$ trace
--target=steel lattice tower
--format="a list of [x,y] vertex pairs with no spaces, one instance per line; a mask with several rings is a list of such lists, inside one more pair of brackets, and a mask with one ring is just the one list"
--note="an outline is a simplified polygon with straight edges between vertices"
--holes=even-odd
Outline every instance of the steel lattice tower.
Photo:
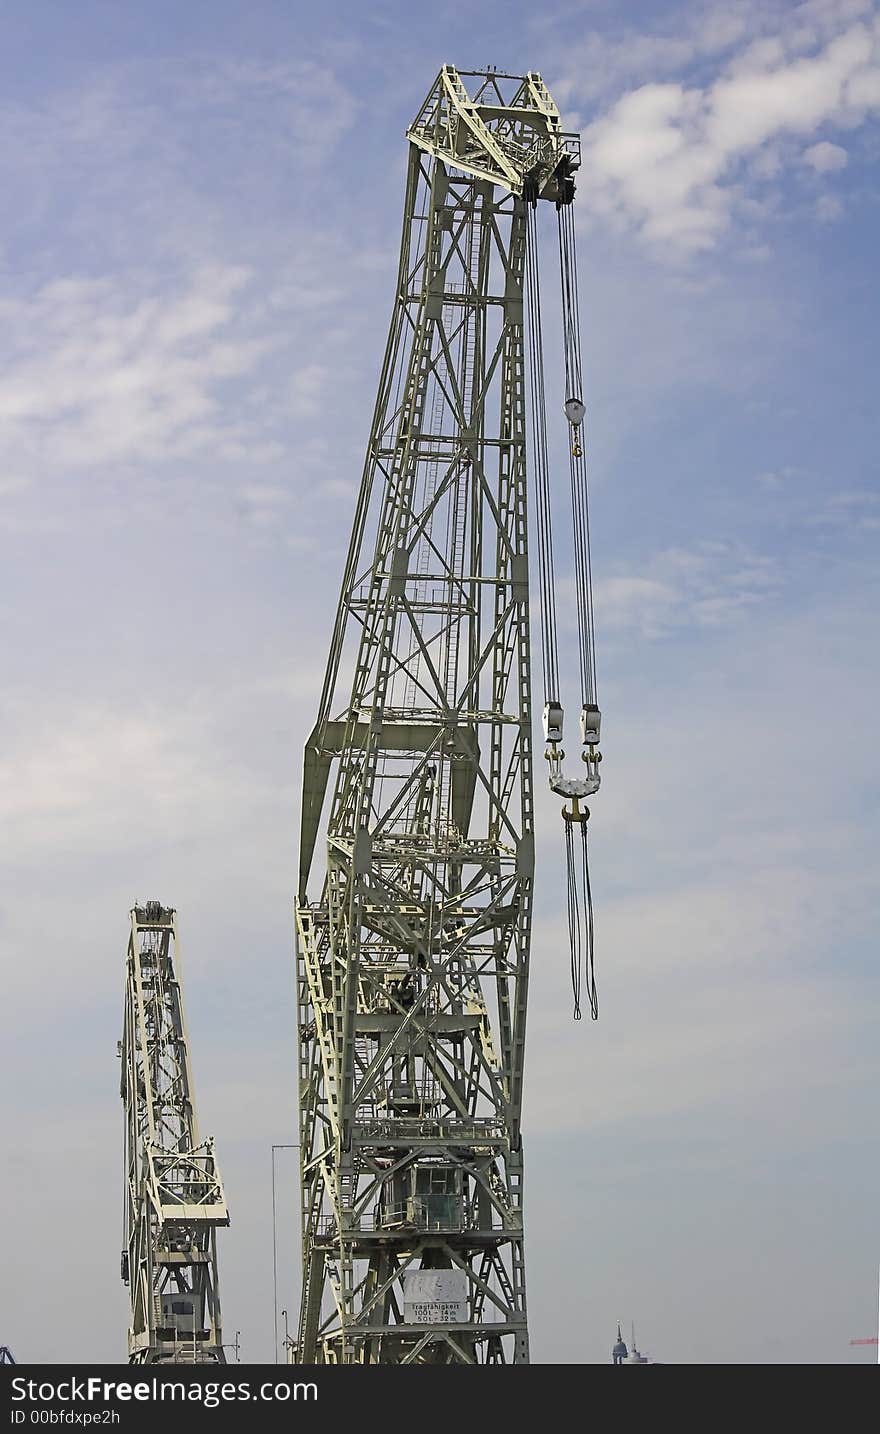
[[395,303],[318,718],[305,750],[297,920],[303,1271],[298,1361],[356,1363],[528,1362],[523,1244],[521,1111],[534,857],[526,458],[526,352],[523,305],[528,205],[570,198],[579,141],[562,133],[558,111],[538,75],[461,74],[446,66],[411,129],[404,220]]
[[131,910],[123,1034],[119,1050],[122,1060],[121,1093],[125,1107],[125,1247],[122,1254],[122,1279],[130,1287],[131,1323],[128,1335],[129,1363],[226,1363],[222,1344],[215,1230],[230,1223],[212,1140],[199,1141],[188,1039],[178,967],[176,913],[154,901]]

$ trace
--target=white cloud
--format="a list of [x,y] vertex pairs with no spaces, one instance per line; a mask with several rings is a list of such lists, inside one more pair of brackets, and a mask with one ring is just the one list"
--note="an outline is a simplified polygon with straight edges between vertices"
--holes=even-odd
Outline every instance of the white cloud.
[[243,520],[256,528],[275,528],[291,500],[291,492],[277,484],[249,482],[238,489],[238,510]]
[[[27,709],[26,719],[12,704],[3,710],[5,737],[0,786],[0,822],[9,845],[8,858],[23,859],[36,849],[47,853],[73,843],[81,853],[85,842],[119,845],[128,839],[142,840],[147,832],[173,831],[181,814],[206,813],[220,801],[220,791],[207,776],[207,764],[192,761],[196,749],[209,749],[211,735],[206,718],[164,713],[159,707],[125,711],[98,704],[67,711],[65,723],[57,724],[52,710]],[[137,790],[137,838],[130,826],[132,783]],[[234,791],[233,773],[227,794]]]
[[342,499],[350,504],[357,494],[359,485],[356,479],[348,479],[337,478],[324,481],[320,486],[321,494],[332,499]]
[[326,364],[311,362],[296,369],[291,378],[291,410],[294,416],[300,418],[313,416],[319,412],[331,375]]
[[[309,352],[333,347],[332,326],[314,327],[314,317],[344,300],[349,264],[326,203],[323,234],[310,214],[300,230],[296,207],[276,229],[267,218],[267,208],[313,184],[358,112],[359,103],[331,66],[313,59],[226,59],[222,53],[203,62],[134,60],[89,70],[68,88],[47,90],[38,103],[0,101],[0,118],[7,141],[0,159],[0,181],[16,226],[14,298],[0,302],[0,465],[36,478],[48,467],[65,470],[207,457],[258,464],[281,457],[276,431],[292,417],[285,386],[294,361],[280,362],[273,373],[257,373],[262,359],[277,344],[299,344],[310,313]],[[295,416],[313,412],[306,397]]]
[[726,543],[705,543],[691,550],[670,548],[653,557],[638,574],[621,574],[599,577],[594,585],[598,627],[609,634],[632,628],[648,639],[662,638],[688,627],[709,629],[727,625],[773,597],[782,579],[774,562]]
[[[357,278],[359,244],[378,244],[393,269],[400,193],[386,174],[369,188],[350,151],[313,173],[308,193],[325,232],[296,233],[302,208],[297,156],[325,136],[282,124],[285,89],[250,81],[195,98],[183,120],[181,86],[173,78],[166,124],[118,96],[81,117],[71,142],[48,94],[42,148],[17,131],[4,161],[56,195],[64,230],[19,276],[16,333],[39,321],[23,363],[57,355],[78,333],[73,292],[56,296],[70,333],[51,328],[52,304],[35,305],[48,274],[116,275],[78,298],[104,374],[148,356],[170,364],[282,334],[287,346],[242,370],[237,382],[182,367],[185,385],[210,411],[163,429],[162,390],[145,373],[145,471],[130,483],[127,468],[143,445],[88,445],[87,415],[130,402],[124,382],[105,403],[82,384],[75,405],[38,404],[5,423],[0,472],[31,475],[32,496],[9,494],[0,511],[28,506],[67,530],[49,543],[13,543],[6,723],[0,761],[0,844],[6,843],[0,928],[12,1038],[3,1042],[11,1162],[3,1220],[58,1270],[57,1307],[88,1308],[89,1319],[48,1330],[28,1259],[11,1252],[21,1358],[124,1358],[125,1300],[113,1255],[120,1183],[115,1057],[127,909],[135,895],[179,902],[201,1119],[217,1141],[234,1217],[220,1257],[227,1322],[243,1326],[246,1358],[269,1357],[268,1142],[293,1137],[296,1078],[291,935],[300,746],[312,723],[349,524],[341,500],[360,472],[389,286]],[[857,1138],[872,1046],[870,898],[855,899],[877,841],[865,787],[871,772],[874,695],[864,676],[873,603],[864,591],[832,622],[828,571],[813,602],[774,600],[774,567],[737,544],[688,546],[614,565],[612,524],[596,553],[611,575],[598,587],[606,781],[593,817],[601,1020],[597,1029],[569,1026],[564,936],[542,911],[535,925],[527,1084],[530,1293],[536,1342],[551,1358],[601,1358],[584,1339],[579,1283],[564,1264],[549,1277],[551,1235],[591,1214],[598,1251],[590,1306],[643,1312],[644,1273],[664,1251],[680,1306],[694,1290],[699,1212],[721,1218],[706,1188],[681,1190],[701,1131],[713,1132],[705,1163],[724,1173],[755,1225],[729,1221],[722,1256],[741,1267],[707,1302],[705,1358],[748,1357],[765,1336],[754,1329],[754,1256],[776,1206],[798,1219],[804,1167],[789,1169],[802,1141],[822,1150],[832,1197],[858,1213],[876,1189],[833,1143]],[[784,461],[809,463],[794,437],[793,407],[812,395],[801,365],[815,316],[801,289],[794,312],[777,275],[680,271],[662,276],[608,248],[586,265],[598,428],[647,441],[658,409],[674,435],[704,424],[731,439],[745,476]],[[775,502],[746,482],[707,514],[678,483],[680,456],[662,439],[649,490],[635,487],[624,522],[633,543],[660,531],[748,531]],[[694,58],[682,90],[708,94],[721,56],[780,8],[730,3],[730,16],[687,6],[686,41],[642,46],[643,74],[620,57],[620,88],[672,77]],[[721,218],[791,165],[826,129],[804,138],[783,130],[722,174]],[[813,54],[853,19],[852,5],[800,6],[782,59]],[[559,804],[540,789],[539,904],[561,904]],[[836,705],[833,769],[817,761],[815,725],[803,716],[819,663]],[[846,1264],[846,1231],[828,1220],[809,1271],[829,1328],[828,1271]],[[79,469],[69,503],[56,505],[35,480],[38,454],[64,469],[69,442]],[[594,1194],[597,1180],[632,1205],[632,1217],[603,1224]],[[328,370],[351,423],[328,424],[315,367]],[[849,477],[834,522],[875,521]],[[279,1198],[279,1255],[291,1256],[298,1195]],[[226,296],[199,276],[245,266],[256,274]],[[621,1278],[646,1222],[653,1246],[627,1288]],[[336,339],[322,310],[346,299],[349,335]],[[198,464],[237,457],[216,479],[207,505]],[[262,478],[253,465],[281,438],[287,460]],[[796,1358],[805,1356],[800,1315],[781,1311]],[[674,1177],[673,1195],[658,1193],[653,1148]],[[317,412],[291,423],[292,382]],[[86,1251],[70,1261],[70,1198]],[[656,1320],[668,1355],[681,1310]],[[563,1126],[566,1144],[542,1158],[537,1142]],[[781,1287],[801,1256],[767,1263]],[[761,423],[768,412],[789,426],[766,444]],[[763,1163],[775,1184],[771,1197],[753,1194]],[[286,682],[265,690],[259,673],[280,667]],[[672,128],[704,123],[684,105]],[[105,361],[108,335],[120,341],[120,364]],[[299,90],[313,119],[321,88]],[[204,151],[223,133],[214,173]],[[31,232],[53,233],[48,206]],[[59,1149],[70,1177],[58,1191]],[[683,1329],[681,1362],[695,1355]],[[342,211],[354,191],[357,223]]]
[[[864,808],[864,767],[873,742],[875,683],[864,675],[864,645],[870,634],[872,605],[865,595],[824,611],[821,598],[805,610],[768,612],[745,630],[716,631],[711,649],[687,671],[679,649],[673,671],[652,666],[630,683],[617,681],[606,697],[603,788],[590,806],[601,1021],[585,1035],[561,1019],[570,1009],[564,921],[547,899],[563,860],[558,807],[538,790],[539,834],[539,902],[532,987],[529,1117],[537,1128],[594,1128],[621,1120],[706,1108],[726,1122],[732,1109],[749,1107],[750,1139],[779,1135],[774,1105],[784,1088],[795,1098],[788,1116],[808,1131],[809,1105],[796,1094],[816,1067],[816,1049],[824,1052],[815,1087],[827,1090],[831,1069],[850,1079],[856,1062],[870,1060],[870,1021],[876,1019],[877,997],[859,981],[860,961],[868,958],[874,897],[873,814]],[[835,798],[816,821],[815,802],[815,726],[802,718],[805,686],[820,652],[824,678],[841,699],[842,724],[834,776]],[[606,1073],[604,1102],[578,1078],[588,1040],[591,1070]],[[561,1106],[558,1090],[574,1094]],[[639,694],[630,708],[625,692]]]
[[224,383],[252,370],[273,343],[269,336],[252,336],[241,321],[242,295],[251,275],[239,266],[201,268],[178,293],[149,293],[135,281],[65,277],[44,285],[30,297],[0,302],[4,349],[0,355],[0,454],[41,460],[71,468],[176,457],[204,451],[223,456],[224,444],[242,441],[242,426],[224,412],[220,398]]
[[821,195],[816,202],[815,209],[816,217],[823,223],[833,222],[841,218],[844,212],[843,202],[836,195]]
[[[853,1078],[844,1054],[854,1029],[864,1038],[878,1009],[864,1006],[843,989],[830,996],[811,970],[797,971],[798,958],[815,936],[805,915],[811,882],[808,872],[777,871],[764,875],[735,873],[727,883],[680,886],[661,897],[600,905],[597,955],[600,1020],[589,1036],[593,1064],[605,1068],[615,1065],[614,1101],[601,1106],[577,1075],[583,1063],[583,1039],[569,1028],[570,993],[564,961],[539,977],[530,1016],[535,1052],[530,1062],[529,1117],[539,1129],[591,1130],[637,1116],[664,1119],[696,1110],[712,1111],[715,1118],[748,1107],[754,1140],[772,1135],[777,1115],[766,1105],[804,1080],[816,1048],[835,1051],[842,1080]],[[564,953],[566,932],[540,925],[535,935],[535,949]],[[661,1030],[651,1018],[662,1002],[665,1015]],[[614,1060],[622,1040],[627,1052],[624,1062]],[[557,1098],[560,1088],[572,1093],[563,1107]],[[593,842],[602,841],[598,818]],[[781,1047],[778,1034],[783,1027],[787,1037]],[[747,1090],[741,1073],[748,1069]]]
[[[819,26],[787,30],[753,43],[735,57],[715,80],[700,88],[678,81],[649,82],[623,95],[584,131],[581,191],[595,212],[619,223],[635,226],[644,238],[666,248],[686,252],[712,247],[728,224],[737,198],[741,162],[775,139],[814,133],[822,124],[858,125],[880,101],[880,22],[855,21],[810,53],[801,53],[805,46],[818,44]],[[840,166],[841,148],[826,141],[807,150],[807,162],[822,170]],[[769,175],[780,162],[776,154],[769,159]]]
[[880,528],[880,492],[869,490],[843,491],[831,496],[819,510],[811,514],[807,521],[809,525],[817,528],[844,529],[854,532],[873,532]]
[[842,147],[827,141],[822,141],[805,150],[802,157],[805,162],[818,172],[826,172],[839,170],[847,166],[848,158],[847,151]]
[[760,11],[746,0],[735,8],[731,5],[700,11],[690,7],[678,18],[676,33],[652,33],[641,25],[637,28],[627,27],[616,34],[596,31],[589,32],[577,42],[573,42],[570,27],[567,22],[561,73],[553,75],[551,89],[558,101],[567,106],[576,105],[584,99],[607,95],[634,81],[676,73],[692,63],[723,54],[760,23]]
[[799,476],[799,470],[791,466],[786,466],[776,470],[767,470],[757,475],[757,481],[765,488],[775,490],[783,488],[790,480]]
[[[160,648],[144,659],[144,689],[115,700],[68,699],[61,719],[57,701],[40,693],[20,692],[0,707],[3,753],[0,763],[0,845],[5,880],[0,902],[4,947],[10,953],[28,949],[26,906],[16,895],[34,890],[42,872],[57,892],[77,887],[77,870],[91,873],[77,898],[103,922],[101,907],[112,890],[119,921],[132,900],[151,896],[154,882],[175,900],[218,884],[240,882],[252,892],[272,885],[281,910],[286,910],[289,879],[288,850],[295,829],[295,767],[276,753],[277,737],[295,712],[296,731],[306,728],[318,676],[307,659],[294,679],[270,682],[257,671],[245,685],[232,680],[197,698],[190,687],[183,702],[163,702],[152,678],[164,668]],[[37,998],[53,958],[45,946],[39,961],[16,961],[8,976],[22,1005]],[[107,952],[77,937],[79,974],[65,965],[52,987],[57,1000],[74,989],[89,961],[102,970]],[[53,924],[48,907],[40,920]]]
[[815,56],[791,58],[785,56],[785,48],[780,42],[780,52],[771,57],[749,51],[734,72],[716,82],[707,97],[706,138],[718,157],[720,173],[731,158],[782,132],[810,133],[823,121],[833,118],[848,106],[846,84],[876,57],[874,36],[868,27],[860,23],[836,38]]
[[15,476],[9,476],[0,478],[0,499],[8,498],[23,492],[30,486],[29,480],[23,476],[17,475]]

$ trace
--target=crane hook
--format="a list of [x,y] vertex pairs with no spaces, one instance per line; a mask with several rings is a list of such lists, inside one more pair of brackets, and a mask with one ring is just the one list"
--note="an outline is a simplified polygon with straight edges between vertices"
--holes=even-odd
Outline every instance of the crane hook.
[[571,810],[568,810],[565,806],[561,809],[563,818],[567,823],[585,823],[588,821],[590,814],[589,808],[585,805],[581,808],[580,803],[581,799],[574,795],[571,799]]

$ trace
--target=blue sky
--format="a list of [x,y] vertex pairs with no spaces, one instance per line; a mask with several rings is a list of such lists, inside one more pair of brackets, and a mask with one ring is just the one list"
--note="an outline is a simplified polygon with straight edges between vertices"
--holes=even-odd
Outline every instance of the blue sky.
[[[0,608],[4,680],[0,703],[0,931],[4,976],[4,1133],[14,1177],[4,1182],[0,1339],[24,1359],[124,1359],[127,1302],[118,1280],[123,1140],[115,1067],[128,907],[151,896],[178,906],[203,1129],[216,1136],[234,1221],[220,1248],[225,1320],[249,1360],[272,1355],[270,1144],[294,1138],[292,916],[300,751],[313,715],[390,308],[406,159],[404,133],[442,64],[540,70],[585,145],[577,204],[589,424],[604,785],[593,817],[601,1022],[571,1026],[559,910],[561,853],[554,800],[539,793],[539,882],[527,1092],[527,1262],[535,1359],[604,1362],[617,1321],[635,1319],[642,1345],[667,1362],[870,1362],[848,1339],[871,1332],[876,1315],[877,852],[877,252],[880,61],[874,3],[626,5],[395,5],[81,4],[33,2],[3,15],[0,268]],[[294,1308],[295,1185],[280,1156],[282,1301]]]

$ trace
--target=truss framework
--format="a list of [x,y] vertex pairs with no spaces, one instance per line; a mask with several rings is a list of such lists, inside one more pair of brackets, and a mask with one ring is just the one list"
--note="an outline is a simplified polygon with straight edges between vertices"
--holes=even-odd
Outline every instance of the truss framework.
[[409,133],[410,151],[396,298],[319,713],[305,750],[298,900],[296,907],[303,1282],[297,1357],[301,1362],[379,1363],[528,1362],[523,1243],[521,1110],[534,856],[528,582],[523,290],[527,203],[569,186],[578,155],[539,76],[480,75],[471,100],[459,73],[446,66]]
[[222,1344],[215,1229],[230,1223],[212,1140],[199,1141],[187,1032],[178,965],[176,912],[153,901],[131,910],[123,1034],[121,1088],[126,1120],[125,1162],[126,1166],[125,1246],[122,1256],[122,1278],[131,1291],[131,1322],[128,1335],[129,1363],[226,1363]]

